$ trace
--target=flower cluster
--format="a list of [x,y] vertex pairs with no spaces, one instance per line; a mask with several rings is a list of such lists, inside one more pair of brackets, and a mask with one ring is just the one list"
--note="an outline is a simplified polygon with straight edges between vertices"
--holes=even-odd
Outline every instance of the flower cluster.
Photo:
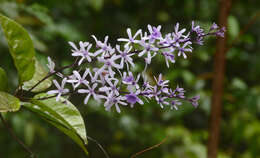
[[[199,26],[195,26],[194,21],[189,32],[184,29],[180,29],[178,22],[172,32],[164,35],[161,32],[161,26],[154,26],[148,25],[147,33],[140,29],[134,33],[129,27],[126,31],[128,36],[127,38],[117,38],[119,44],[114,47],[108,42],[108,36],[102,41],[92,34],[95,44],[80,41],[78,45],[72,42],[68,42],[72,48],[72,56],[75,57],[75,63],[70,66],[74,68],[71,74],[63,74],[62,69],[56,69],[53,61],[48,57],[48,66],[50,70],[50,74],[57,75],[61,81],[61,85],[56,80],[52,81],[58,90],[50,90],[47,94],[55,94],[57,102],[63,95],[78,94],[85,95],[84,104],[87,104],[90,98],[94,98],[98,102],[104,101],[105,109],[109,111],[113,106],[120,113],[120,106],[128,106],[133,107],[137,104],[144,104],[144,102],[153,99],[163,108],[167,106],[177,110],[183,101],[187,101],[197,108],[199,96],[188,98],[185,95],[185,90],[179,86],[170,89],[168,80],[163,80],[162,73],[158,77],[154,77],[155,80],[153,85],[147,80],[146,70],[156,56],[161,54],[165,59],[166,64],[169,68],[170,63],[174,63],[177,57],[187,58],[187,54],[192,52],[193,48],[193,44],[197,44],[202,45],[204,37],[211,35],[216,36],[224,36],[225,28],[219,28],[214,22],[207,33]],[[141,73],[135,74],[131,71],[135,64],[134,60],[141,60],[145,62],[145,68]],[[64,87],[70,85],[70,89]],[[95,49],[93,45],[97,46]],[[63,69],[70,67],[68,66]]]

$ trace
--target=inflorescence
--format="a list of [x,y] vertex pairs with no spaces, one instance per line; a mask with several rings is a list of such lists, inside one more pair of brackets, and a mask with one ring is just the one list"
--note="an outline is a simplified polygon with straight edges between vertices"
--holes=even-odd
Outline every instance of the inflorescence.
[[[185,90],[178,86],[173,89],[169,87],[169,80],[163,80],[162,73],[158,77],[154,77],[155,81],[154,86],[149,82],[145,73],[147,68],[151,63],[153,58],[158,55],[162,55],[165,59],[168,68],[170,63],[174,63],[177,57],[187,58],[187,53],[191,53],[193,49],[192,44],[203,45],[204,37],[212,35],[224,37],[225,28],[220,28],[214,22],[207,33],[199,26],[195,26],[193,21],[191,28],[187,33],[186,29],[180,29],[178,23],[174,26],[174,31],[163,36],[161,32],[161,26],[154,27],[148,24],[148,32],[143,32],[140,28],[134,35],[129,27],[127,31],[128,38],[120,38],[116,40],[121,44],[113,47],[108,42],[108,36],[105,37],[104,42],[100,41],[93,34],[92,36],[95,41],[96,49],[91,43],[79,41],[79,46],[72,42],[68,42],[72,48],[72,56],[75,57],[75,62],[71,65],[59,69],[55,68],[55,63],[48,57],[49,76],[56,75],[61,81],[61,83],[54,79],[53,82],[57,89],[48,91],[48,94],[55,94],[56,101],[59,101],[61,96],[75,94],[81,94],[85,96],[84,103],[86,105],[92,96],[98,102],[104,101],[105,110],[109,110],[114,106],[120,114],[120,106],[127,106],[134,107],[135,104],[144,104],[144,102],[153,99],[159,104],[161,108],[168,106],[172,109],[176,109],[176,111],[183,101],[189,101],[194,107],[198,106],[199,95],[188,99],[185,95]],[[140,73],[135,75],[130,69],[136,66],[134,60],[140,60],[144,60],[145,66],[144,70]],[[61,71],[69,67],[73,68],[72,74],[67,75]]]

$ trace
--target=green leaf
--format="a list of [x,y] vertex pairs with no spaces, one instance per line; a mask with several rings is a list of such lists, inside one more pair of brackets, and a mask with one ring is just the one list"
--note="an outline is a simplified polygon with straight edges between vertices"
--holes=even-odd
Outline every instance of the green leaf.
[[1,92],[0,90],[0,112],[11,112],[18,111],[20,108],[20,103],[19,99],[5,92]]
[[59,129],[64,133],[67,135],[77,143],[84,151],[87,155],[87,151],[85,146],[87,143],[87,138],[85,126],[84,121],[80,113],[74,105],[65,99],[63,98],[58,102],[56,102],[55,98],[51,98],[43,100],[37,100],[38,98],[42,98],[50,96],[45,94],[40,94],[33,98],[29,103],[24,104],[24,106],[35,112],[40,115],[48,122],[50,123]]
[[68,128],[67,128],[61,124],[60,123],[44,119],[48,122],[57,128],[72,139],[72,140],[78,144],[85,153],[87,156],[88,154],[88,152],[85,145],[87,145],[82,140],[75,132]]
[[19,83],[21,84],[25,81],[26,81],[30,80],[33,76],[35,71],[35,61],[34,57],[35,53],[32,40],[26,30],[20,25],[14,21],[1,14],[0,15],[0,23],[7,41],[8,42],[9,50],[14,61],[14,63],[18,71],[19,79]]
[[89,3],[92,8],[98,11],[100,11],[102,8],[104,4],[104,0],[90,0]]
[[24,126],[24,139],[26,144],[30,146],[32,145],[34,140],[35,134],[35,125],[33,123],[29,122],[27,122]]
[[244,81],[239,78],[233,78],[231,83],[231,87],[236,89],[245,90],[247,89],[247,85]]
[[239,27],[239,23],[237,19],[235,19],[237,18],[233,16],[229,16],[228,19],[228,32],[231,38],[233,39],[238,36],[240,28]]
[[[26,82],[25,81],[22,88],[25,90],[28,90],[41,80],[45,77],[48,73],[40,63],[38,60],[35,60],[35,67],[36,69],[34,75],[32,79]],[[47,79],[42,82],[36,87],[31,91],[33,92],[39,92],[44,90],[50,87],[52,84],[51,80],[49,78]]]
[[8,88],[8,82],[6,72],[4,71],[5,70],[0,67],[0,91],[6,91]]

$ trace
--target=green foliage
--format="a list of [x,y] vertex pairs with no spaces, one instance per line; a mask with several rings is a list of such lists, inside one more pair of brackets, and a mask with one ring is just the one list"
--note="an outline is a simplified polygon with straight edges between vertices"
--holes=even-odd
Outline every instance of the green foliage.
[[30,80],[33,76],[35,69],[35,65],[34,67],[35,61],[34,56],[35,54],[32,40],[26,30],[20,25],[19,24],[3,15],[0,14],[0,23],[2,27],[4,33],[9,46],[9,49],[14,61],[14,63],[18,71],[19,77],[19,83],[21,84],[25,81],[26,81]]
[[87,155],[87,151],[85,146],[87,143],[87,138],[85,126],[84,121],[80,113],[74,105],[67,100],[63,98],[58,102],[53,98],[41,100],[37,100],[37,99],[47,97],[49,97],[49,95],[44,94],[40,94],[36,96],[30,102],[32,103],[24,103],[24,106],[43,117],[46,121],[50,123],[59,129],[67,135],[77,143],[84,151]]
[[[35,69],[36,69],[32,79],[26,82],[25,81],[22,87],[24,90],[29,90],[31,88],[37,83],[45,77],[48,73],[39,62],[36,58],[35,60]],[[33,92],[39,92],[44,90],[50,87],[52,84],[51,80],[49,78],[47,79],[42,82],[36,87],[31,91]]]
[[[144,158],[177,158],[181,157],[198,158],[205,158],[206,152],[208,123],[212,93],[213,55],[215,51],[216,39],[206,39],[202,47],[194,49],[188,60],[184,61],[176,56],[176,62],[166,74],[166,67],[163,58],[152,65],[149,73],[150,77],[162,72],[166,79],[170,79],[173,87],[177,85],[184,86],[188,93],[201,94],[200,106],[195,110],[188,105],[184,105],[177,111],[163,111],[152,102],[143,106],[137,106],[132,109],[125,107],[120,115],[113,112],[106,112],[102,106],[97,106],[93,99],[86,107],[79,102],[79,97],[75,95],[71,98],[81,113],[83,118],[87,117],[87,127],[88,135],[97,140],[108,152],[110,157],[117,158],[127,157],[145,148],[156,144],[168,135],[166,142],[158,147],[141,155]],[[114,39],[127,36],[125,30],[128,26],[134,30],[145,28],[147,24],[164,26],[162,32],[174,31],[173,24],[179,21],[181,29],[194,20],[207,28],[213,22],[218,23],[217,19],[219,12],[218,1],[200,0],[186,0],[182,1],[172,0],[161,1],[141,0],[128,1],[124,0],[63,0],[0,0],[0,11],[24,26],[30,32],[35,48],[42,55],[38,58],[41,63],[46,63],[46,57],[50,56],[58,63],[71,63],[69,47],[66,41],[87,41],[92,43],[91,34],[95,34],[101,40],[108,34],[112,45],[115,43]],[[254,22],[233,46],[227,54],[227,67],[225,75],[222,118],[220,134],[221,136],[218,157],[258,158],[260,154],[260,132],[259,128],[260,104],[260,58],[259,31],[260,25],[258,17]],[[55,157],[69,158],[74,157],[81,158],[86,157],[70,139],[66,139],[66,135],[62,135],[35,115],[25,110],[20,110],[19,113],[7,113],[6,118],[20,138],[25,140],[26,144],[30,146],[38,157]],[[229,44],[249,22],[254,15],[259,11],[260,0],[245,1],[239,0],[232,4],[227,30]],[[15,68],[11,59],[1,31],[0,32],[0,63],[7,73],[10,93],[17,88]],[[27,155],[19,145],[1,129],[0,134],[0,153],[1,157],[19,158]],[[105,157],[94,143],[89,143],[88,148],[91,157]],[[58,128],[63,128],[64,132],[71,132],[68,127],[56,121],[52,120],[48,117],[43,117]],[[136,64],[140,69],[144,68],[142,64]],[[77,133],[75,138],[81,139]],[[45,114],[40,110],[38,114]]]
[[238,36],[240,30],[238,20],[235,18],[237,17],[235,17],[231,15],[231,16],[228,17],[228,28],[227,26],[228,30],[228,34],[230,35],[231,39],[233,39]]
[[8,81],[6,73],[7,72],[3,71],[5,70],[0,67],[0,91],[7,91],[8,87]]
[[89,0],[90,6],[94,8],[94,9],[98,11],[102,9],[104,1],[105,0]]
[[19,99],[5,92],[1,92],[0,90],[0,112],[14,112],[19,110],[20,108],[20,103]]

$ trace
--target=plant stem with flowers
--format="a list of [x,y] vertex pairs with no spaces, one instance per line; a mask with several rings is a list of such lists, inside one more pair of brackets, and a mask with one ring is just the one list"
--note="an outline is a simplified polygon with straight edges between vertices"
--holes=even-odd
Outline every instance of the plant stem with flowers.
[[[133,35],[130,28],[127,29],[128,38],[119,38],[117,41],[121,43],[113,47],[108,42],[108,36],[106,36],[104,42],[100,41],[93,34],[92,36],[95,41],[96,49],[93,49],[93,45],[88,42],[79,41],[79,48],[74,42],[68,42],[72,48],[72,56],[76,58],[73,64],[57,69],[54,62],[48,57],[48,62],[49,74],[45,77],[29,90],[30,92],[40,83],[51,76],[55,75],[62,80],[61,86],[55,78],[53,82],[57,89],[48,91],[49,97],[43,98],[38,98],[42,100],[51,97],[56,97],[57,102],[61,96],[76,94],[85,95],[84,104],[87,104],[91,97],[100,102],[103,101],[105,109],[109,112],[114,105],[117,112],[121,113],[120,106],[128,106],[132,107],[136,104],[144,104],[144,100],[148,101],[154,98],[161,108],[168,106],[172,109],[177,109],[181,105],[183,101],[189,101],[194,107],[198,106],[199,95],[188,99],[185,95],[185,90],[178,86],[173,89],[169,87],[169,80],[162,80],[162,73],[158,78],[154,77],[156,82],[154,86],[147,80],[146,71],[147,67],[151,64],[153,58],[161,54],[165,59],[166,64],[169,69],[170,63],[174,63],[177,57],[187,58],[187,54],[193,51],[193,44],[203,45],[204,37],[211,36],[224,36],[225,28],[220,28],[214,22],[207,33],[199,26],[196,26],[193,21],[189,32],[184,29],[180,29],[179,23],[176,24],[173,32],[162,35],[160,25],[156,27],[148,25],[148,33],[140,29]],[[140,73],[136,75],[130,69],[135,67],[135,62],[138,58],[143,60],[145,64],[144,70]],[[64,74],[63,70],[69,68],[73,68],[72,74]],[[91,65],[84,70],[81,68]],[[64,87],[70,85],[70,89]],[[137,47],[142,49],[133,49]]]

